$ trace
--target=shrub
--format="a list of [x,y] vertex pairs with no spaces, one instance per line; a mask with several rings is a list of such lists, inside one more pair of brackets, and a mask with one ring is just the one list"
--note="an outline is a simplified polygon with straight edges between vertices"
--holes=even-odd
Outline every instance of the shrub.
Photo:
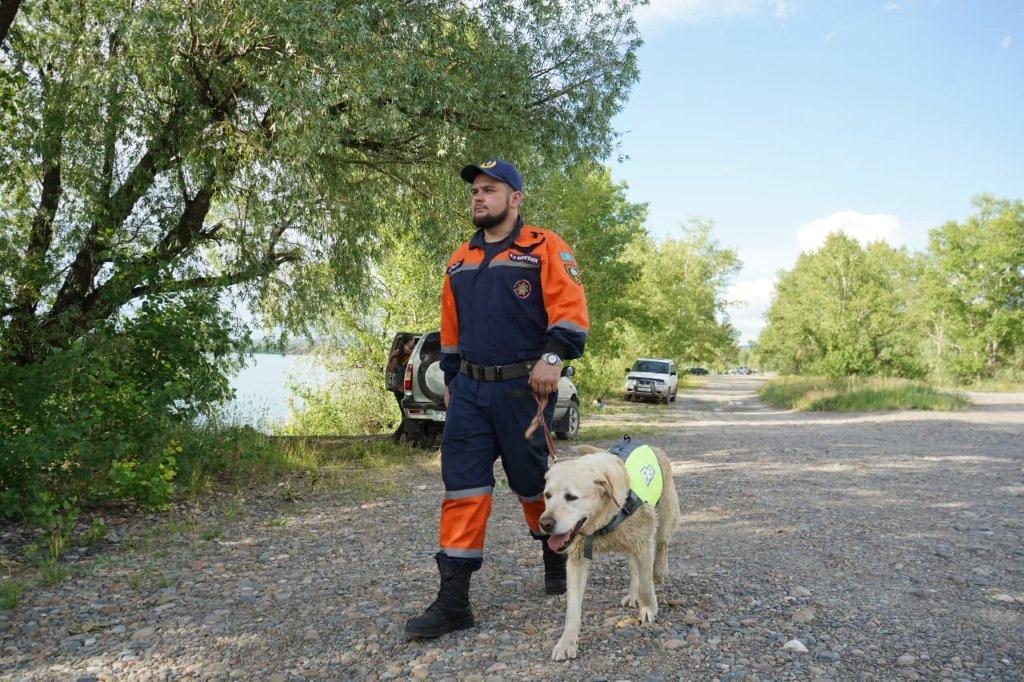
[[174,431],[231,394],[226,373],[237,364],[249,342],[248,335],[234,335],[229,315],[220,309],[214,297],[195,296],[173,300],[147,300],[128,318],[117,321],[33,365],[0,364],[0,515],[40,522],[35,511],[40,494],[46,492],[59,501],[75,497],[82,504],[130,500],[145,505],[159,505],[173,493],[180,443],[173,438]]

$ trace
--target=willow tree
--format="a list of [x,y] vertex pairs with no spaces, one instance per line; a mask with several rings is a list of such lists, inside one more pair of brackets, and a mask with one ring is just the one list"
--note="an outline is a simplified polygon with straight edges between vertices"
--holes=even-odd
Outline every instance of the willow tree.
[[637,76],[635,53],[638,41],[629,1],[525,2],[274,0],[41,0],[25,3],[3,1],[0,57],[0,514],[22,514],[51,493],[81,499],[119,497],[155,502],[166,497],[183,453],[174,439],[201,410],[231,393],[224,375],[245,350],[245,330],[234,330],[226,310],[242,301],[268,324],[297,331],[318,325],[340,309],[360,307],[376,264],[401,235],[428,250],[441,248],[464,219],[460,165],[495,153],[563,166],[606,154],[615,142],[610,122]]
[[380,231],[396,225],[395,215],[417,215],[417,225],[397,220],[401,229],[417,229],[426,241],[440,241],[452,225],[458,166],[488,154],[540,154],[547,162],[568,163],[609,152],[614,136],[609,122],[637,76],[634,53],[639,41],[628,2],[399,2],[351,3],[326,0],[89,0],[45,0],[22,6],[0,50],[0,166],[6,170],[0,181],[0,357],[20,365],[35,363],[148,300],[224,288],[245,299],[270,322],[299,329],[329,309],[358,298],[371,260],[381,247]]

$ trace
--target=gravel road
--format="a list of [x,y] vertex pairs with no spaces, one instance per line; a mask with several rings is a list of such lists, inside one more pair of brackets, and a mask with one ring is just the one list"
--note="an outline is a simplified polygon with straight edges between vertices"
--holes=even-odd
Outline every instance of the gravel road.
[[[0,612],[0,679],[388,679],[785,680],[1022,679],[1024,644],[1024,394],[970,394],[974,406],[960,413],[796,413],[765,407],[755,398],[758,378],[710,376],[705,387],[689,392],[667,408],[632,407],[633,415],[607,412],[593,422],[650,421],[662,428],[643,437],[665,448],[673,462],[683,518],[669,557],[670,575],[657,590],[661,609],[655,625],[638,627],[632,610],[618,606],[629,579],[624,558],[597,555],[584,602],[579,660],[559,664],[548,660],[564,619],[564,598],[543,596],[540,544],[525,536],[516,498],[500,482],[489,528],[484,569],[474,575],[472,594],[477,627],[425,643],[405,640],[403,622],[431,601],[437,588],[433,554],[441,488],[436,461],[402,470],[397,495],[362,505],[343,491],[319,492],[286,502],[278,488],[211,497],[183,512],[125,518],[103,543],[70,551],[71,577],[59,585],[26,590],[17,606]],[[16,533],[8,528],[0,539],[10,553]]]

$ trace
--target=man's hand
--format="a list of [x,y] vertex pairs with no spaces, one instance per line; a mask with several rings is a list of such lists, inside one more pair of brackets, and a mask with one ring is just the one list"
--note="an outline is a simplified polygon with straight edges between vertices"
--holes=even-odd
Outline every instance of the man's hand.
[[558,383],[561,373],[561,363],[552,366],[542,359],[537,361],[532,370],[528,382],[534,393],[540,396],[545,396],[557,390]]

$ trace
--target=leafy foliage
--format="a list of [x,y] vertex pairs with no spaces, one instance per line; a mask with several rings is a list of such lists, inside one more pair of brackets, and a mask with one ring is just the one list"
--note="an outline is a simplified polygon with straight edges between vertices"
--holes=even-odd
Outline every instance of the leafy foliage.
[[919,303],[919,312],[927,341],[923,351],[934,375],[943,379],[964,380],[1024,375],[1024,203],[981,196],[973,201],[978,212],[963,224],[951,222],[931,231]]
[[960,383],[989,379],[1010,381],[1024,375],[1024,203],[980,196],[973,202],[978,212],[963,224],[951,222],[931,231],[928,250],[917,255],[876,243],[863,247],[843,235],[831,235],[819,251],[802,254],[793,270],[782,273],[757,350],[758,362],[784,372],[805,374],[898,376]]
[[818,251],[802,254],[793,269],[781,274],[758,346],[759,361],[782,372],[833,376],[868,375],[920,377],[926,372],[919,358],[919,345],[908,307],[914,283],[912,261],[906,252],[893,249],[880,242],[864,247],[845,235],[832,234]]

